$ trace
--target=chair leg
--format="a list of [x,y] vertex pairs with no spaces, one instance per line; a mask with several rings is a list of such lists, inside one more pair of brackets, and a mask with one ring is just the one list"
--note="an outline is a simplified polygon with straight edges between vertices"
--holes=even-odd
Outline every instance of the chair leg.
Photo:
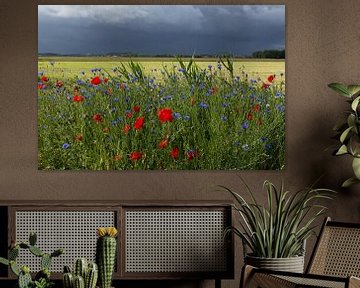
[[240,281],[239,288],[245,288],[249,285],[254,269],[255,268],[249,265],[244,265],[244,267],[242,269],[241,277]]

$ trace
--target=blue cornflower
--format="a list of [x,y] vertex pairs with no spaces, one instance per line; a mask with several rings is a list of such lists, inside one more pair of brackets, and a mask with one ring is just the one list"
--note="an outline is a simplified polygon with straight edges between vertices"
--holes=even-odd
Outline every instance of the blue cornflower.
[[115,102],[119,102],[119,98],[117,97],[116,97],[112,99],[114,103]]
[[244,144],[243,143],[242,148],[244,151],[248,151],[250,149],[248,144]]
[[282,113],[285,112],[285,106],[281,104],[277,104],[275,107],[278,111]]
[[263,136],[261,137],[260,138],[261,143],[262,142],[266,142],[268,140],[267,137]]
[[177,119],[181,119],[182,117],[180,113],[176,112],[174,112],[173,115],[174,118]]
[[209,107],[208,104],[207,104],[203,102],[202,101],[199,105],[200,108],[205,108],[205,109]]
[[242,124],[242,128],[245,130],[249,128],[249,123],[250,122],[246,121]]
[[188,115],[186,115],[182,118],[186,121],[190,120],[190,116]]
[[219,70],[223,69],[222,68],[222,65],[221,64],[219,60],[217,65]]
[[226,122],[228,118],[226,117],[228,116],[222,115],[221,116],[221,120],[225,122]]
[[185,73],[186,70],[183,68],[179,68],[178,71],[182,73]]
[[212,68],[212,65],[208,65],[208,68],[211,72]]
[[62,149],[66,149],[70,148],[70,144],[69,143],[65,143],[62,145]]
[[272,148],[272,144],[268,143],[266,144],[265,145],[265,149],[266,151],[270,151]]
[[235,141],[234,144],[234,146],[238,146],[236,147],[240,146],[241,142],[240,144],[240,141]]
[[277,93],[276,91],[275,97],[278,98],[282,97],[283,95],[284,94],[280,91],[278,91]]
[[220,105],[224,108],[228,107],[228,103],[223,102],[223,103]]

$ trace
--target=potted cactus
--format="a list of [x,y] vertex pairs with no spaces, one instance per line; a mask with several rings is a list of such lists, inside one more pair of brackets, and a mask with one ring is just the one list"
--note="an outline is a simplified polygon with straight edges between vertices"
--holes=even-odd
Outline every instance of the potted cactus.
[[102,227],[97,229],[97,237],[98,235],[96,250],[96,261],[98,266],[99,272],[99,288],[111,288],[112,277],[114,270],[116,255],[116,248],[117,244],[116,237],[118,233],[117,229],[114,227]]
[[[8,259],[0,257],[0,263],[10,266],[11,271],[18,277],[18,288],[48,288],[53,286],[54,284],[50,279],[50,266],[54,257],[57,257],[63,254],[63,249],[58,249],[51,253],[47,253],[43,252],[40,248],[36,246],[37,238],[36,233],[30,233],[29,239],[29,243],[19,242],[21,243],[12,243],[8,252]],[[20,249],[24,249],[27,250],[34,255],[40,258],[40,263],[41,269],[35,276],[34,281],[31,276],[29,267],[25,265],[20,267],[16,262]]]
[[63,280],[63,288],[95,288],[97,283],[98,275],[98,268],[96,263],[89,262],[84,258],[78,258],[75,262],[73,271],[72,273],[70,267],[66,266],[64,267]]

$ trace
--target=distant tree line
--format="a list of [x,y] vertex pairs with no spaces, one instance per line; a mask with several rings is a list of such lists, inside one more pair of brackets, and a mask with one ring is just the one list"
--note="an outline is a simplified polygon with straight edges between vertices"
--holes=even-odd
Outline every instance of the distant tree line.
[[272,50],[266,50],[256,51],[252,53],[252,58],[263,58],[280,59],[285,59],[285,49],[280,50],[276,50],[274,49]]

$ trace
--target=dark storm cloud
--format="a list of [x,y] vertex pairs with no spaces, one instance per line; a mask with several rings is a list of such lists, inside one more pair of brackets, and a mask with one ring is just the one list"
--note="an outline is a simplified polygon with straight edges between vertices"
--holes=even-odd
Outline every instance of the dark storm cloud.
[[239,55],[247,55],[256,50],[285,48],[285,6],[278,5],[194,6],[109,6],[77,6],[73,5],[59,6],[47,6],[41,5],[39,9],[39,40],[39,53],[57,53],[68,54],[79,53],[83,54],[90,53],[129,52],[143,54],[207,54],[231,53]]

